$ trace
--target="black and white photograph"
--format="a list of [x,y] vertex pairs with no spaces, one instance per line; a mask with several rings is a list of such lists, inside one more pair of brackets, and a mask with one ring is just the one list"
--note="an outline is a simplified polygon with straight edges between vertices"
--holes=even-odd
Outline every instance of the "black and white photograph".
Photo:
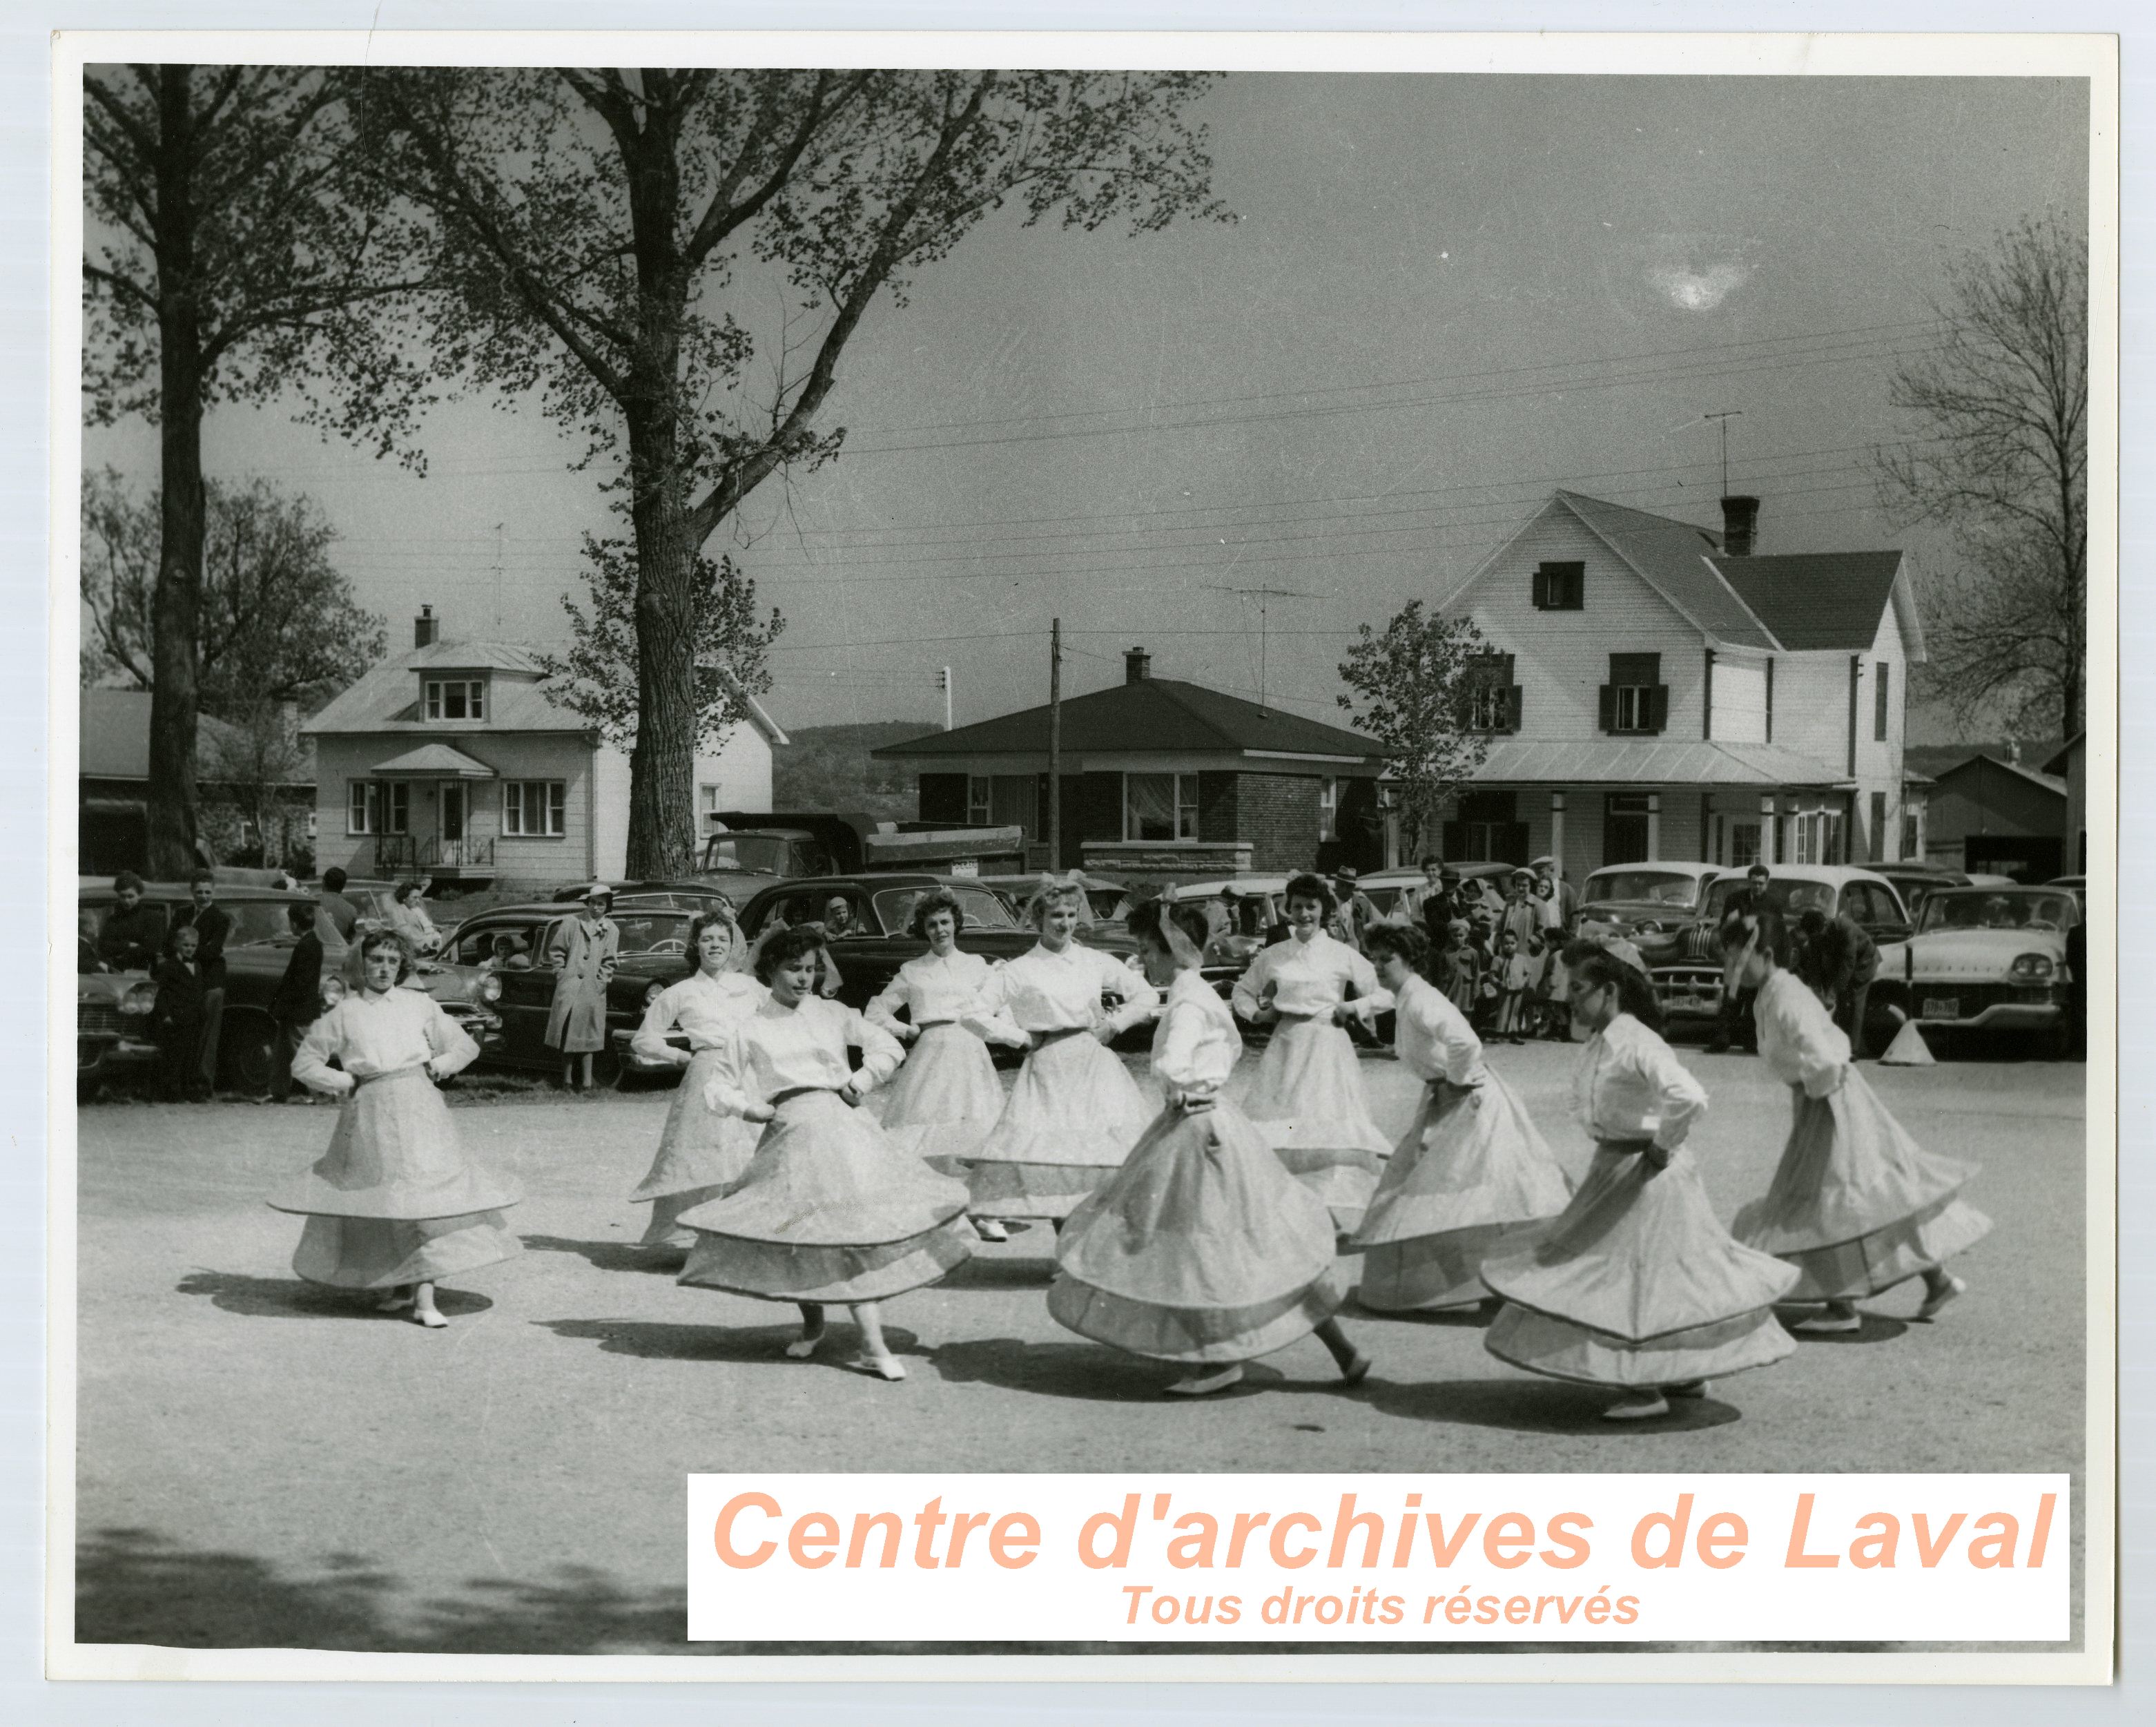
[[[538,36],[481,51],[243,33],[56,40],[54,635],[78,670],[76,881],[53,877],[53,941],[75,918],[75,1095],[54,1097],[52,1660],[82,1674],[331,1673],[347,1656],[643,1658],[1050,1657],[1291,1656],[1333,1645],[896,1637],[870,1623],[690,1639],[684,1483],[701,1474],[2061,1476],[2066,1635],[1984,1653],[2111,1658],[2116,726],[2116,44],[2107,37],[1801,55],[1517,48],[1497,70],[1404,39],[1205,40],[936,44],[802,37],[765,59],[721,35],[671,38],[662,64],[572,64]],[[1363,1642],[1360,1664],[1718,1654],[1953,1657],[1949,1641],[1789,1642],[1766,1622],[1742,1643]]]

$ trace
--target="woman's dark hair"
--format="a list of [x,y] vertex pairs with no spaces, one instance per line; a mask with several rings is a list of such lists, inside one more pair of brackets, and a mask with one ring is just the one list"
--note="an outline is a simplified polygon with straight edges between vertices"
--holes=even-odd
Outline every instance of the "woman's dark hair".
[[141,876],[131,870],[123,870],[116,876],[113,883],[113,891],[116,893],[121,892],[132,890],[139,894],[143,892],[145,884]]
[[755,972],[759,981],[768,984],[778,969],[803,957],[816,953],[823,945],[822,936],[816,929],[798,925],[782,931],[765,943],[755,955]]
[[1366,955],[1373,959],[1388,953],[1399,958],[1419,974],[1425,970],[1430,953],[1429,943],[1423,932],[1409,926],[1381,923],[1373,925],[1364,934],[1363,942]]
[[714,907],[692,917],[688,931],[688,949],[692,960],[696,957],[701,934],[708,928],[716,927],[726,930],[730,942],[738,940],[735,922],[730,912]]
[[397,981],[401,983],[412,974],[413,957],[408,943],[400,933],[388,930],[377,930],[364,935],[358,943],[361,962],[363,968],[367,957],[373,952],[384,948],[393,948],[398,953],[400,964]]
[[394,899],[400,904],[407,902],[409,899],[418,897],[423,893],[424,884],[416,879],[399,883],[394,891]]
[[1304,872],[1291,876],[1281,896],[1283,907],[1298,899],[1316,900],[1323,912],[1329,914],[1335,907],[1335,898],[1327,883],[1316,873]]
[[332,866],[324,871],[321,877],[323,886],[327,892],[341,894],[348,879],[346,872],[341,867]]
[[1659,1033],[1664,1019],[1650,978],[1594,940],[1581,938],[1567,944],[1562,957],[1568,982],[1580,979],[1617,991],[1620,1010]]
[[1778,966],[1791,965],[1791,940],[1784,913],[1768,903],[1751,908],[1733,901],[1723,916],[1717,931],[1718,943],[1726,955],[1741,950],[1756,926],[1759,949],[1771,957]]
[[954,935],[963,931],[966,921],[963,908],[956,894],[948,888],[938,887],[923,894],[915,904],[909,922],[910,933],[917,938],[927,940],[927,925],[929,917],[937,912],[947,912],[952,918]]
[[213,871],[206,867],[199,867],[191,872],[188,878],[190,887],[203,884],[216,885],[216,877]]
[[1210,928],[1201,903],[1152,900],[1137,906],[1129,915],[1127,926],[1134,937],[1166,949],[1169,945],[1162,926],[1168,920],[1202,953],[1209,941]]
[[1793,968],[1804,983],[1823,997],[1838,1000],[1849,988],[1856,970],[1856,955],[1848,929],[1837,920],[1830,920],[1815,907],[1803,912],[1793,940]]

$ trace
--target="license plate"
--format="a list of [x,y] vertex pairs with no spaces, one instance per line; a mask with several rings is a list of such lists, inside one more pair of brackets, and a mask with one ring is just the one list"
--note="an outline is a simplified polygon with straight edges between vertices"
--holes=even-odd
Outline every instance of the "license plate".
[[1958,998],[1934,998],[1928,997],[1923,1000],[1922,1017],[1928,1020],[1957,1020],[1960,1018]]

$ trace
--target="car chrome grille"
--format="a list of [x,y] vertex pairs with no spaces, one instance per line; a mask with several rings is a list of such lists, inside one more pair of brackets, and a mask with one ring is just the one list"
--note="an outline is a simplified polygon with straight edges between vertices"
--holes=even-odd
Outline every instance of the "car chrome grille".
[[100,1003],[82,1003],[78,1005],[78,1035],[118,1035],[123,1029],[122,1016],[115,1005]]

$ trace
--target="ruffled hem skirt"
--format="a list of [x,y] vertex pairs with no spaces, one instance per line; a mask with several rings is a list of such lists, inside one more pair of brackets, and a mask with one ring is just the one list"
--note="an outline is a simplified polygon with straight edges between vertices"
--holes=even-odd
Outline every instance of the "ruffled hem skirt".
[[1335,1231],[1323,1204],[1286,1172],[1255,1128],[1229,1105],[1203,1113],[1164,1109],[1106,1184],[1073,1210],[1057,1241],[1058,1272],[1047,1298],[1051,1316],[1078,1334],[1139,1355],[1174,1363],[1229,1363],[1269,1354],[1306,1334],[1336,1310],[1342,1298],[1332,1279]]
[[293,1270],[308,1282],[357,1290],[383,1289],[424,1282],[434,1282],[516,1257],[522,1246],[500,1210],[459,1216],[415,1221],[343,1216],[309,1216],[292,1262]]
[[833,1092],[816,1090],[788,1097],[764,1131],[747,1172],[732,1192],[684,1212],[677,1221],[696,1235],[679,1282],[773,1301],[845,1303],[880,1300],[938,1281],[972,1253],[965,1186],[928,1168],[913,1148],[919,1141],[911,1129],[895,1138],[865,1112],[849,1107]]
[[1294,1175],[1325,1202],[1341,1233],[1356,1230],[1377,1187],[1379,1169],[1393,1146],[1369,1115],[1354,1046],[1345,1029],[1327,1020],[1286,1019],[1278,1021],[1255,1070],[1235,1101]]
[[1045,1044],[1029,1054],[993,1129],[967,1156],[972,1212],[994,1218],[1062,1219],[1114,1174],[1146,1128],[1152,1110],[1122,1064],[1090,1034],[1078,1033]]
[[924,1130],[923,1143],[930,1166],[944,1174],[964,1178],[967,1159],[996,1126],[1004,1108],[1004,1094],[984,1041],[959,1025],[944,1023],[925,1028],[910,1049],[895,1078],[881,1094],[880,1119],[887,1128],[916,1127]]
[[1559,1217],[1526,1226],[1500,1243],[1484,1261],[1481,1277],[1489,1289],[1516,1306],[1629,1347],[1717,1328],[1739,1319],[1763,1317],[1797,1282],[1796,1268],[1736,1241],[1720,1224],[1689,1158],[1681,1151],[1658,1172],[1643,1154],[1605,1146],[1599,1149],[1580,1188]]
[[759,1129],[738,1116],[712,1109],[706,1099],[706,1086],[721,1061],[718,1051],[699,1051],[681,1077],[666,1118],[656,1155],[648,1174],[629,1196],[632,1203],[652,1202],[653,1212],[641,1245],[685,1248],[693,1243],[693,1233],[678,1226],[680,1214],[730,1190],[746,1173],[756,1150]]
[[1739,1241],[1792,1263],[1801,1275],[1787,1299],[1798,1302],[1857,1298],[1877,1293],[1938,1266],[1990,1232],[1992,1220],[1958,1196],[1974,1170],[1964,1162],[1926,1152],[1902,1129],[1859,1071],[1851,1067],[1839,1090],[1820,1098],[1792,1087],[1794,1113],[1790,1135],[1766,1195],[1739,1210],[1733,1230]]
[[1714,1324],[1639,1342],[1619,1339],[1508,1303],[1484,1335],[1488,1352],[1522,1369],[1559,1380],[1631,1390],[1645,1390],[1725,1376],[1775,1362],[1794,1352],[1797,1344],[1770,1312],[1742,1313]]
[[1394,1152],[1351,1246],[1364,1253],[1364,1269],[1358,1298],[1362,1305],[1381,1312],[1478,1303],[1487,1294],[1479,1276],[1482,1259],[1504,1236],[1522,1224],[1557,1216],[1569,1200],[1573,1186],[1511,1087],[1492,1072],[1481,1087],[1467,1091],[1441,1085],[1430,1087],[1412,1124]]

